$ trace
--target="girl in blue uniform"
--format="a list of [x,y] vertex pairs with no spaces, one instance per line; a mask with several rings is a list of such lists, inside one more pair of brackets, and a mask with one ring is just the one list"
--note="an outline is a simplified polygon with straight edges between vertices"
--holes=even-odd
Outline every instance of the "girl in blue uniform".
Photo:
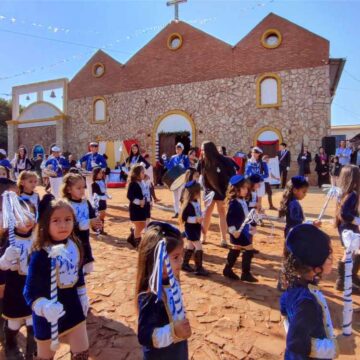
[[182,236],[179,230],[167,223],[155,222],[151,222],[148,227],[139,246],[138,268],[137,272],[136,291],[136,295],[138,299],[138,339],[143,348],[143,360],[188,360],[188,347],[187,340],[191,335],[191,329],[188,319],[180,319],[175,307],[172,292],[169,286],[168,275],[165,266],[160,276],[158,290],[158,296],[150,291],[150,281],[151,275],[157,272],[154,261],[155,251],[159,242],[164,239],[166,243],[166,249],[174,276],[178,280],[182,263],[183,245],[183,241]]
[[[352,165],[345,165],[341,170],[338,182],[342,192],[341,201],[337,203],[336,214],[336,223],[341,241],[343,244],[342,235],[343,230],[350,230],[355,233],[359,233],[360,218],[358,209],[360,189],[360,171],[358,166]],[[360,255],[355,253],[353,261],[352,282],[353,280],[353,292],[359,293],[360,281],[357,275],[360,267]],[[338,277],[336,283],[336,289],[343,292],[344,286],[345,260],[345,253],[344,256],[338,263]]]
[[91,273],[93,270],[93,265],[94,259],[92,254],[92,250],[90,242],[90,227],[97,229],[101,229],[101,221],[95,216],[95,212],[91,204],[85,197],[85,182],[81,174],[68,173],[63,179],[62,194],[63,198],[67,199],[74,211],[76,221],[74,230],[76,235],[80,240],[83,246],[84,254],[83,264],[84,266],[83,270],[85,275]]
[[99,198],[99,209],[98,207],[99,215],[100,219],[102,223],[102,227],[101,234],[106,235],[108,234],[104,231],[104,227],[107,205],[107,198],[108,198],[106,186],[105,181],[105,175],[106,177],[104,170],[99,167],[95,167],[92,172],[93,179],[92,188],[92,195],[97,194]]
[[[3,342],[4,338],[4,331],[6,320],[2,317],[3,307],[3,302],[5,287],[6,275],[6,271],[0,270],[0,342]],[[6,191],[11,191],[18,192],[18,188],[15,182],[7,178],[0,178],[0,199],[2,199],[2,194]],[[3,222],[2,221],[3,217],[2,210],[2,201],[0,201],[0,244],[5,244],[6,240],[6,236],[7,234],[2,226]],[[5,249],[1,245],[0,250],[0,256],[4,255],[3,254]]]
[[[52,201],[40,220],[38,234],[33,247],[33,251],[30,261],[28,275],[24,291],[25,298],[32,311],[35,337],[37,342],[37,360],[49,360],[54,358],[54,352],[50,349],[51,337],[51,323],[58,322],[58,329],[60,338],[65,335],[70,346],[71,354],[71,359],[76,360],[88,359],[88,351],[89,345],[86,328],[86,318],[89,306],[82,269],[82,248],[74,233],[74,226],[76,221],[74,211],[68,202],[63,200]],[[58,301],[55,303],[50,300],[51,262],[49,255],[52,245],[64,244],[66,252],[57,257],[57,285]]]
[[141,236],[142,232],[146,226],[147,219],[150,219],[150,209],[149,194],[147,190],[146,184],[144,183],[145,171],[144,167],[136,163],[131,169],[129,176],[130,180],[128,186],[127,197],[130,202],[129,207],[130,219],[134,226],[135,227],[131,229],[131,233],[127,240],[133,247],[137,248],[141,240]]
[[227,193],[228,209],[226,217],[231,246],[227,257],[227,261],[222,275],[231,279],[238,280],[240,279],[238,275],[234,273],[232,269],[241,252],[243,252],[242,259],[242,268],[241,281],[254,282],[258,281],[251,273],[251,264],[254,253],[252,242],[252,236],[250,233],[250,225],[246,224],[240,233],[240,229],[246,218],[249,212],[247,204],[245,200],[248,194],[249,188],[249,182],[241,175],[235,175],[230,180],[230,181]]
[[25,301],[23,293],[26,278],[28,271],[28,264],[29,256],[33,240],[33,229],[35,225],[35,208],[29,203],[23,201],[20,205],[30,214],[24,224],[17,225],[15,229],[15,245],[11,246],[7,235],[3,239],[4,243],[2,244],[3,254],[0,259],[0,269],[5,272],[5,288],[3,302],[3,310],[2,317],[8,321],[4,329],[5,341],[5,353],[8,359],[23,359],[22,355],[17,344],[17,335],[21,327],[25,324],[27,328],[26,358],[31,360],[35,350],[35,345],[31,314],[31,309]]
[[[185,226],[185,235],[187,240],[182,267],[182,270],[189,272],[193,272],[197,275],[208,276],[208,272],[203,267],[203,248],[200,240],[201,236],[201,231],[203,218],[200,205],[201,187],[199,183],[194,180],[186,183],[184,191],[182,207],[180,213],[180,222]],[[194,253],[195,265],[195,270],[190,266],[189,261]]]
[[23,200],[27,200],[31,202],[31,203],[35,208],[37,213],[38,209],[40,200],[39,194],[35,191],[36,186],[38,185],[38,181],[39,179],[37,173],[33,171],[24,170],[24,171],[20,173],[18,178],[17,180],[17,184],[19,189],[20,195]]
[[313,225],[309,224],[302,224],[296,226],[290,231],[286,241],[287,255],[284,265],[285,269],[285,279],[288,285],[286,292],[282,296],[280,302],[281,313],[285,318],[284,325],[287,333],[286,342],[285,360],[334,359],[337,355],[337,347],[328,306],[324,297],[317,284],[322,275],[330,274],[332,267],[332,251],[329,236]]
[[309,186],[309,184],[306,179],[302,176],[294,176],[287,184],[280,203],[279,216],[281,218],[285,216],[286,218],[286,225],[284,231],[284,237],[286,238],[288,233],[293,227],[302,223],[306,220],[301,206],[300,201],[304,199],[307,193]]

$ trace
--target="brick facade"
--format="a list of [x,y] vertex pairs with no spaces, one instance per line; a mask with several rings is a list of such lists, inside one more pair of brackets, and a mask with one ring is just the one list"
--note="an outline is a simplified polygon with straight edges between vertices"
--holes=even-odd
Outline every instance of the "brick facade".
[[[246,36],[233,47],[183,22],[172,22],[158,34],[126,63],[122,65],[100,50],[79,72],[69,83],[69,100],[80,98],[110,94],[147,88],[155,88],[175,84],[182,84],[216,79],[231,78],[241,75],[259,74],[264,72],[322,66],[329,62],[329,42],[322,38],[274,14],[270,14],[261,22]],[[267,49],[263,47],[260,40],[266,29],[276,28],[282,35],[282,43],[277,49]],[[183,39],[183,44],[179,50],[172,51],[167,48],[167,38],[173,33],[179,33]],[[92,65],[98,61],[105,65],[106,72],[102,77],[94,78],[92,74]]]

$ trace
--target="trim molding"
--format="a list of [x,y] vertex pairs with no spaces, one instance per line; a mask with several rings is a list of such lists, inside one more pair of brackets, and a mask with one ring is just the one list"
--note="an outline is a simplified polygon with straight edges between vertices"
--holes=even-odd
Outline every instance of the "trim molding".
[[267,131],[271,131],[277,134],[279,139],[279,144],[283,142],[283,137],[281,133],[281,131],[276,128],[269,126],[265,126],[257,130],[254,136],[253,141],[253,145],[256,146],[258,139],[258,138],[263,132]]
[[[259,108],[277,108],[281,107],[282,103],[282,83],[281,78],[278,74],[274,73],[265,73],[263,74],[257,78],[256,83],[256,107]],[[261,104],[261,84],[263,80],[267,79],[271,78],[276,80],[277,84],[277,103],[275,104]]]

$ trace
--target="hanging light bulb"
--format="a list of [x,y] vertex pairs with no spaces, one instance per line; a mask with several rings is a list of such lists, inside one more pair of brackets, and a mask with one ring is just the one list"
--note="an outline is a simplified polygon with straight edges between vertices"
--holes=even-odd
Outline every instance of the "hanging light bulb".
[[54,90],[52,90],[50,96],[50,98],[56,98],[56,94],[55,94]]
[[26,97],[27,102],[28,101],[30,100],[30,96],[28,94]]

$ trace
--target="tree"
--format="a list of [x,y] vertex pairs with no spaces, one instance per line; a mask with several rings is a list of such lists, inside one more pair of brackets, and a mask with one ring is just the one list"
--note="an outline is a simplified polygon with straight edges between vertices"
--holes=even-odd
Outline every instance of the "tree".
[[5,100],[7,99],[0,98],[0,148],[8,149],[7,148],[7,126],[6,121],[11,120],[12,118],[12,105],[10,100]]

